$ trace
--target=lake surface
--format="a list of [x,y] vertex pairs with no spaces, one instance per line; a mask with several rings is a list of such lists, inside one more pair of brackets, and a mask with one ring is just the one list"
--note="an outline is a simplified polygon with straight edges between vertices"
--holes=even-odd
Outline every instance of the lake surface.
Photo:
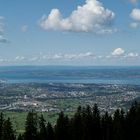
[[1,82],[14,83],[82,83],[109,84],[125,84],[136,85],[140,85],[140,67],[84,67],[64,66],[16,66],[12,67],[8,66],[9,67],[0,67],[0,78]]

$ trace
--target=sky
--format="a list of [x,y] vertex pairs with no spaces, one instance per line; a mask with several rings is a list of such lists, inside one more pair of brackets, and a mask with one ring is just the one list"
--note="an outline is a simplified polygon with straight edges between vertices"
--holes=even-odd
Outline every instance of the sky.
[[0,66],[11,65],[66,65],[101,66],[108,65],[123,66],[127,65],[131,66],[136,65],[140,65],[140,0],[115,0],[111,1],[107,0],[41,0],[0,0]]

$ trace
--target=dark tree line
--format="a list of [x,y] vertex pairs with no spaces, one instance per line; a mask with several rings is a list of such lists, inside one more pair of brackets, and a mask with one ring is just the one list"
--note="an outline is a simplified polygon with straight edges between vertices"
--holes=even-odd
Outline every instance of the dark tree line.
[[43,116],[43,115],[38,116],[36,112],[32,111],[28,113],[25,124],[25,132],[22,134],[17,135],[13,129],[12,124],[9,118],[7,119],[4,118],[3,113],[0,114],[0,140],[140,140],[140,104],[135,103],[131,106],[130,110],[125,113],[123,110],[119,109],[116,110],[112,116],[107,112],[103,115],[101,115],[97,105],[95,104],[93,108],[89,106],[85,107],[78,107],[77,111],[76,112],[72,118],[70,118],[62,112],[60,113],[56,123],[53,127],[51,123],[47,123]]
[[15,131],[13,129],[12,124],[10,120],[10,118],[6,119],[4,117],[3,113],[0,113],[0,140],[15,140],[16,138]]

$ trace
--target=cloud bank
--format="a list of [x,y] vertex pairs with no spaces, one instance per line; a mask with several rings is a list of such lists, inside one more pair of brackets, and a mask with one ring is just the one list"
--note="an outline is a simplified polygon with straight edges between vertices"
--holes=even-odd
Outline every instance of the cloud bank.
[[39,23],[42,28],[46,30],[59,30],[64,31],[83,32],[92,32],[100,34],[105,33],[111,33],[117,30],[115,29],[113,29],[112,26],[115,15],[112,11],[103,7],[102,3],[96,0],[86,0],[85,4],[82,6],[78,6],[76,10],[72,11],[72,12],[68,17],[64,18],[59,10],[60,9],[52,9],[49,15],[47,16],[43,16],[40,21]]
[[115,49],[114,49],[112,53],[110,53],[112,54],[106,57],[110,58],[114,58],[119,59],[117,58],[126,59],[136,59],[134,58],[139,59],[140,59],[140,54],[135,52],[127,52],[122,48],[117,48]]
[[91,64],[95,62],[96,61],[102,62],[107,61],[105,62],[114,61],[120,61],[120,63],[123,59],[123,61],[132,60],[140,60],[140,53],[134,52],[129,52],[125,50],[122,48],[116,48],[111,52],[105,55],[97,54],[96,54],[92,52],[78,53],[57,53],[52,54],[46,53],[48,54],[43,53],[35,54],[37,55],[22,56],[18,55],[12,58],[1,58],[0,56],[0,63],[7,64],[5,63],[22,64],[31,64],[31,62],[37,64],[43,64],[50,63],[50,61],[53,65],[53,62],[57,62],[55,63],[57,64],[65,62],[67,63],[80,62],[90,62]]

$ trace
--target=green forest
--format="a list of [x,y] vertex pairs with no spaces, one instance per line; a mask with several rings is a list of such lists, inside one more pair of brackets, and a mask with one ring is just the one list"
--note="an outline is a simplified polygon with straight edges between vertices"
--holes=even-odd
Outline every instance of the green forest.
[[114,113],[115,114],[111,115],[107,112],[103,114],[101,114],[99,109],[98,108],[97,104],[96,104],[92,107],[88,106],[84,107],[78,106],[77,110],[73,116],[71,117],[62,112],[60,112],[57,120],[55,124],[52,124],[45,120],[43,114],[38,114],[37,112],[33,111],[28,112],[27,117],[25,121],[25,130],[22,134],[17,133],[17,130],[14,130],[11,119],[5,117],[3,112],[0,113],[0,140],[140,140],[140,105],[136,101],[127,112],[125,112],[121,109],[117,109]]

